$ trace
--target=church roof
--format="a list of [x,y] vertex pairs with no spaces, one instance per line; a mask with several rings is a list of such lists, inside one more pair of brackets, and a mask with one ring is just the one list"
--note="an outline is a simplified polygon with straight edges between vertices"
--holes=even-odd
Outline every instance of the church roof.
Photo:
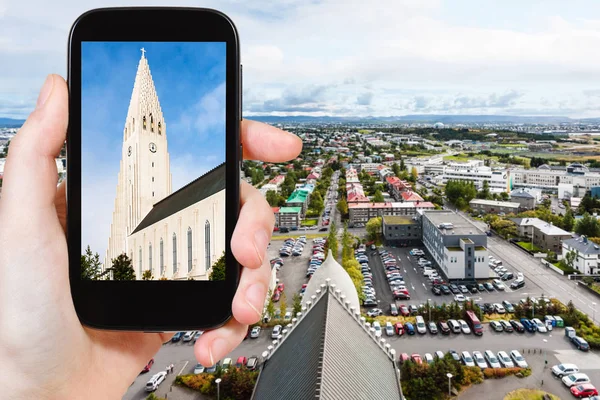
[[314,293],[319,289],[321,284],[325,284],[327,279],[330,279],[340,289],[352,306],[359,308],[360,304],[356,288],[352,280],[347,272],[336,260],[332,255],[331,250],[329,250],[326,258],[312,276],[305,289],[305,293]]
[[223,163],[157,203],[153,207],[132,233],[133,234],[186,208],[220,191],[225,189],[225,164]]
[[294,319],[292,327],[283,331],[281,339],[274,341],[274,347],[270,346],[268,352],[263,353],[265,360],[261,368],[253,394],[252,399],[269,400],[281,399],[292,400],[317,399],[329,400],[402,399],[399,375],[394,364],[394,352],[383,338],[375,338],[374,332],[359,314],[359,309],[350,306],[337,287],[327,281],[311,299],[304,308],[299,320]]
[[159,114],[155,116],[158,122],[164,119],[162,117],[162,112],[158,98],[157,92],[154,84],[147,59],[142,50],[142,55],[139,61],[127,115],[127,120],[138,115],[142,115],[149,116],[152,111],[154,110]]

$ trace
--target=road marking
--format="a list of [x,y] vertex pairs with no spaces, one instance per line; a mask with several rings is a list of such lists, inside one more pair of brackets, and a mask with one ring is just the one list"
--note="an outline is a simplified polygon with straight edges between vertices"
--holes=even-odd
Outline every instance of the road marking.
[[182,372],[189,362],[190,361],[186,361],[184,365],[181,369],[178,375],[181,375]]
[[415,288],[411,283],[411,287],[414,291],[415,289]]
[[407,270],[404,268],[403,270],[406,275],[407,271]]

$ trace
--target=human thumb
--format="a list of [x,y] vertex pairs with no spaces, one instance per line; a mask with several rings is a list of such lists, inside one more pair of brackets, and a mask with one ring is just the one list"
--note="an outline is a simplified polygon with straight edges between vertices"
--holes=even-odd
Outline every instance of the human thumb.
[[2,193],[2,197],[0,201],[0,212],[4,218],[17,219],[22,216],[28,219],[36,212],[54,208],[58,175],[55,160],[65,140],[68,121],[68,92],[66,84],[63,78],[57,75],[49,75],[46,80],[40,92],[35,110],[31,113],[26,122],[11,141],[4,171]]

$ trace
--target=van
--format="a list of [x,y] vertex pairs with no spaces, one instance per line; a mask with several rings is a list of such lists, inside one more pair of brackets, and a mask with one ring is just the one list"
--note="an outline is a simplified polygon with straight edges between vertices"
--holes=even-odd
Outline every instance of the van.
[[457,321],[453,319],[450,319],[447,321],[448,325],[452,331],[452,332],[457,333],[461,333],[461,326]]
[[417,317],[416,315],[416,324],[417,332],[421,334],[423,334],[427,333],[427,331],[424,319],[422,316],[418,315]]

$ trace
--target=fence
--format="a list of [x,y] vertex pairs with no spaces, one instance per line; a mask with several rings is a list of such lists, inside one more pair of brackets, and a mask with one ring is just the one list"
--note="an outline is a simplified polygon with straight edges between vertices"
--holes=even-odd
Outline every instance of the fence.
[[544,265],[548,268],[553,270],[557,273],[564,276],[565,274],[565,272],[559,268],[555,266],[551,263],[547,261],[544,259],[541,260],[541,261],[543,265]]

